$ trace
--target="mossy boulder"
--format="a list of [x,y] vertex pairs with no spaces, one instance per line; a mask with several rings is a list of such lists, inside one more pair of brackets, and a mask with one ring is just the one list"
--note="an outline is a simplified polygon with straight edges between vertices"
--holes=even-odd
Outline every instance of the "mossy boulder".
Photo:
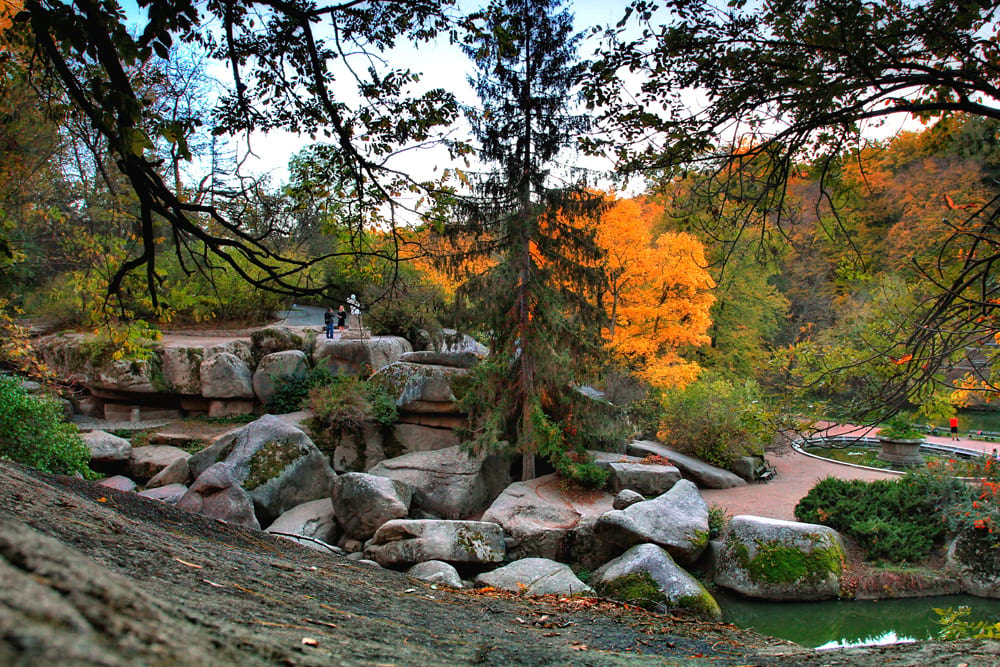
[[412,351],[412,347],[406,339],[394,336],[373,336],[368,338],[350,339],[341,338],[329,339],[318,337],[313,344],[312,357],[315,366],[326,366],[334,375],[355,375],[366,377],[399,360],[402,354]]
[[743,515],[731,519],[722,537],[722,548],[716,565],[715,584],[751,597],[773,600],[818,600],[838,597],[845,560],[843,541],[838,532],[825,526]]
[[641,544],[633,547],[624,554],[599,568],[592,574],[591,581],[598,592],[605,596],[656,611],[664,611],[668,609],[684,609],[702,617],[713,620],[721,620],[721,610],[717,602],[698,580],[677,565],[671,556],[662,548],[652,544]]
[[252,376],[252,385],[259,402],[266,404],[274,393],[277,383],[305,377],[309,369],[309,363],[305,353],[300,350],[286,350],[265,355],[260,361]]
[[960,581],[963,591],[976,596],[988,598],[1000,598],[1000,549],[993,535],[984,530],[966,529],[957,536],[949,545],[947,567]]
[[505,554],[503,530],[496,524],[478,521],[463,521],[398,519],[383,524],[364,548],[365,557],[373,560],[386,567],[407,567],[429,560],[438,560],[454,564],[486,564],[503,562]]
[[593,589],[579,579],[567,565],[544,558],[525,558],[495,570],[478,575],[474,580],[478,584],[512,592],[533,595],[555,594],[560,595],[577,595],[593,593]]
[[306,337],[284,325],[275,325],[256,330],[251,333],[251,340],[253,348],[257,351],[257,355],[261,357],[277,352],[289,350],[295,350],[306,351],[309,342]]
[[205,355],[203,347],[197,346],[164,346],[160,351],[162,362],[162,373],[166,389],[173,393],[189,395],[201,395],[201,384],[200,367]]

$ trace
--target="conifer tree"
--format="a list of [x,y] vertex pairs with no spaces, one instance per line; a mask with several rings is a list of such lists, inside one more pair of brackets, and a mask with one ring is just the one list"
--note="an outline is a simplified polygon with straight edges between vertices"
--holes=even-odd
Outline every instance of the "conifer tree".
[[599,310],[587,299],[597,293],[599,251],[592,230],[580,229],[570,221],[586,214],[593,220],[602,202],[577,183],[555,185],[552,163],[586,125],[585,118],[573,113],[574,85],[581,71],[576,55],[578,36],[573,34],[571,14],[560,8],[559,0],[493,0],[483,12],[482,29],[468,39],[464,48],[477,70],[470,79],[480,98],[480,108],[468,111],[474,135],[479,144],[479,159],[494,168],[473,183],[476,193],[460,205],[460,214],[447,231],[460,250],[451,255],[452,267],[461,270],[477,267],[457,291],[456,300],[471,317],[468,321],[490,336],[491,357],[476,369],[467,403],[473,428],[473,449],[508,449],[522,454],[522,478],[532,479],[536,454],[551,460],[561,472],[578,475],[583,469],[567,453],[574,446],[584,455],[572,422],[573,383],[586,380],[587,370],[600,353]]

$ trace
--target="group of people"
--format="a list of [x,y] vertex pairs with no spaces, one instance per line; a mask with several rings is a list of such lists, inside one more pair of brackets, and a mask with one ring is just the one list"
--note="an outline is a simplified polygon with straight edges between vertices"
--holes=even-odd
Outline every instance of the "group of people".
[[324,319],[326,331],[326,338],[331,339],[334,337],[334,326],[339,331],[343,331],[346,326],[346,322],[347,312],[342,304],[335,312],[332,307],[328,308],[324,315]]

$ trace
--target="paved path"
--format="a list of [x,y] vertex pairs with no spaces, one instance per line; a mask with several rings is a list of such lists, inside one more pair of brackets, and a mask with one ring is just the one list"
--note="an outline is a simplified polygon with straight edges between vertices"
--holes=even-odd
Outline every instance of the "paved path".
[[[856,468],[809,457],[790,449],[781,455],[768,454],[768,460],[775,468],[777,474],[771,482],[727,489],[702,489],[701,495],[709,505],[715,504],[721,506],[731,515],[750,514],[794,521],[794,507],[820,479],[831,476],[846,480],[857,479],[868,481],[898,477],[892,474]],[[998,443],[960,438],[957,442],[946,436],[928,436],[926,441],[938,444],[951,445],[989,454],[998,447]],[[878,429],[842,425],[828,428],[826,432],[832,435],[855,435],[859,437],[876,433]]]

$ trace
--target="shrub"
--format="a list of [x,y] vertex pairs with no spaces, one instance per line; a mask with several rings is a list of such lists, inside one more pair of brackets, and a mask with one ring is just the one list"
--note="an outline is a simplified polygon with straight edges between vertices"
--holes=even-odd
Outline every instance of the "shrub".
[[728,524],[731,517],[722,506],[714,504],[709,507],[708,513],[709,533],[709,539],[717,539],[725,529]]
[[265,410],[271,414],[284,414],[300,410],[312,389],[332,382],[336,379],[330,372],[328,366],[318,366],[311,369],[301,377],[276,378],[274,391],[265,405]]
[[908,475],[901,479],[866,482],[859,480],[842,480],[830,477],[818,482],[795,507],[795,516],[800,521],[827,525],[855,539],[864,550],[866,559],[896,562],[919,562],[927,558],[935,544],[943,539],[946,529],[942,514],[951,497],[962,492],[962,483],[953,479],[941,479],[922,473]]
[[19,380],[14,377],[0,377],[0,459],[21,463],[45,472],[63,474],[81,474],[93,476],[89,468],[90,453],[74,425],[63,422],[61,408],[56,402],[50,399],[31,396],[21,388]]
[[354,376],[333,377],[329,383],[314,387],[308,392],[308,406],[314,415],[308,422],[309,429],[319,444],[334,448],[344,433],[359,433],[366,423],[377,423],[386,427],[396,421],[398,417],[394,399],[381,388]]
[[658,435],[664,443],[686,453],[691,454],[717,466],[729,468],[733,460],[741,456],[762,454],[764,446],[784,423],[784,417],[768,405],[755,381],[733,382],[719,378],[706,378],[691,383],[684,388],[665,391],[662,395],[663,417]]

